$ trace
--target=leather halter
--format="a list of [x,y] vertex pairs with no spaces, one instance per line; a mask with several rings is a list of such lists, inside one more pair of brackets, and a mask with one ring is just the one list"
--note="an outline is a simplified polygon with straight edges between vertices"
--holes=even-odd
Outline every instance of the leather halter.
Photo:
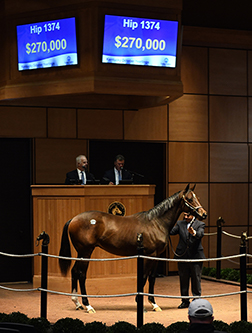
[[[198,209],[200,208],[204,208],[201,206],[195,206],[197,207],[192,206],[188,200],[186,198],[184,194],[183,196],[184,204],[189,208],[190,208],[192,212],[196,213],[198,216],[203,217],[198,213]],[[195,195],[192,191],[194,198],[195,196]]]

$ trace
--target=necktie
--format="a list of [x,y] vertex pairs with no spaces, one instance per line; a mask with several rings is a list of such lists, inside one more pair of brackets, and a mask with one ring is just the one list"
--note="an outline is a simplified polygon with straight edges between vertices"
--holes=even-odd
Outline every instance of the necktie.
[[82,170],[81,175],[81,184],[84,185],[84,174]]
[[122,171],[118,170],[119,176],[119,180],[122,180],[121,172]]

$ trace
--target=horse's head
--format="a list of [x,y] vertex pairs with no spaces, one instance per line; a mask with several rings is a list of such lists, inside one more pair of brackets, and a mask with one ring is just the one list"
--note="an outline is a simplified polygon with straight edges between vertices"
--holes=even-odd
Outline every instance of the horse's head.
[[206,219],[207,215],[207,213],[200,203],[198,198],[194,191],[196,184],[191,188],[189,183],[183,192],[183,197],[182,195],[184,208],[182,209],[186,212],[189,212],[200,220]]

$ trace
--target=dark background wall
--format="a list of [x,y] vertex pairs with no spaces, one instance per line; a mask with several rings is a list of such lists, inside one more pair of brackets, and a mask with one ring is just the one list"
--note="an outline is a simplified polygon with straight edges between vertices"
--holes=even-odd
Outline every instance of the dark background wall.
[[[31,173],[31,141],[28,139],[7,139],[1,138],[0,142],[1,160],[0,167],[1,181],[0,179],[1,197],[1,226],[0,237],[1,251],[10,254],[30,254],[32,250],[32,239],[31,200],[30,195]],[[1,269],[0,278],[0,282],[11,281],[32,281],[32,259],[13,258],[5,256],[0,256],[0,265]]]
[[[114,167],[113,162],[116,155],[121,153],[125,158],[125,169],[135,173],[134,180],[135,184],[156,184],[155,204],[157,204],[163,200],[165,196],[165,162],[166,158],[165,151],[165,143],[131,142],[126,142],[102,141],[96,140],[98,141],[90,141],[89,148],[89,159],[92,166],[90,170],[95,176],[96,178],[101,180],[105,171]],[[138,176],[137,173],[144,176],[145,177]]]

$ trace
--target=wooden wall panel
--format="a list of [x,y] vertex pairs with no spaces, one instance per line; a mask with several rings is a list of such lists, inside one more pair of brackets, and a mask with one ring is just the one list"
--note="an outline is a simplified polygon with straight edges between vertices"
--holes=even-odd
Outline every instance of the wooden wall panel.
[[216,141],[239,142],[247,142],[247,130],[248,126],[247,121],[247,97],[217,96],[210,96],[209,118],[210,136],[210,141]]
[[190,93],[207,94],[208,90],[208,48],[183,46],[182,52],[181,69],[181,78],[182,80],[184,93]]
[[87,140],[47,139],[35,139],[35,184],[64,184],[66,173],[76,168],[75,157],[81,154],[87,155]]
[[184,143],[170,142],[169,147],[169,182],[208,182],[208,143]]
[[249,153],[249,182],[252,182],[252,145],[250,144],[248,145]]
[[197,95],[184,95],[184,96],[173,102],[169,105],[169,140],[174,141],[207,141],[208,137],[208,100],[207,96]]
[[153,107],[154,108],[141,109],[137,111],[124,111],[124,136],[125,140],[154,140],[152,141],[161,140],[167,140],[167,130],[168,126],[167,111],[167,105],[163,105],[165,106]]
[[248,141],[251,142],[252,142],[252,98],[250,98],[252,97],[248,98],[248,123],[249,121],[248,126]]
[[0,136],[5,137],[21,138],[22,137],[30,138],[35,137],[46,137],[47,133],[46,126],[46,108],[32,107],[10,107],[0,106]]
[[101,139],[119,139],[117,140],[123,139],[123,114],[122,110],[91,110],[85,109],[87,110],[78,109],[78,138]]
[[[250,197],[249,204],[249,218],[248,223],[251,228],[250,231],[251,231],[249,235],[250,237],[252,234],[252,199],[251,201],[252,195],[252,184],[249,184],[249,199]],[[252,253],[252,243],[251,246],[251,252],[249,253]]]
[[236,95],[245,96],[247,93],[247,55],[246,51],[242,50],[220,49],[216,49],[210,48],[209,53],[209,93],[212,94],[232,95]]
[[74,109],[51,108],[50,108],[48,110],[48,137],[51,138],[76,138],[77,136],[76,123],[76,110]]
[[225,221],[225,225],[233,225],[231,226],[239,225],[243,225],[247,226],[248,216],[248,184],[231,184],[233,183],[225,184],[210,184],[210,204],[209,208],[210,216],[210,226],[216,226],[217,219],[221,216]]
[[[75,198],[75,199],[67,197],[60,199],[58,199],[56,203],[55,198],[45,197],[43,198],[36,198],[36,204],[33,205],[34,209],[36,207],[34,214],[34,221],[37,221],[34,224],[34,230],[33,245],[35,242],[37,237],[41,232],[45,231],[49,235],[50,239],[49,250],[48,252],[53,255],[58,255],[60,247],[61,241],[61,236],[64,224],[70,219],[81,212],[84,208],[83,205],[83,201],[79,198]],[[60,274],[58,263],[58,259],[54,259],[50,258],[48,261],[48,271]],[[39,276],[41,268],[41,263],[37,261],[34,261],[34,270]],[[76,252],[72,245],[71,247],[72,257],[76,257]],[[34,250],[34,252],[38,252],[39,248]]]
[[248,51],[248,95],[251,96],[252,96],[252,51]]
[[248,148],[247,144],[234,144],[210,143],[210,182],[248,182]]

